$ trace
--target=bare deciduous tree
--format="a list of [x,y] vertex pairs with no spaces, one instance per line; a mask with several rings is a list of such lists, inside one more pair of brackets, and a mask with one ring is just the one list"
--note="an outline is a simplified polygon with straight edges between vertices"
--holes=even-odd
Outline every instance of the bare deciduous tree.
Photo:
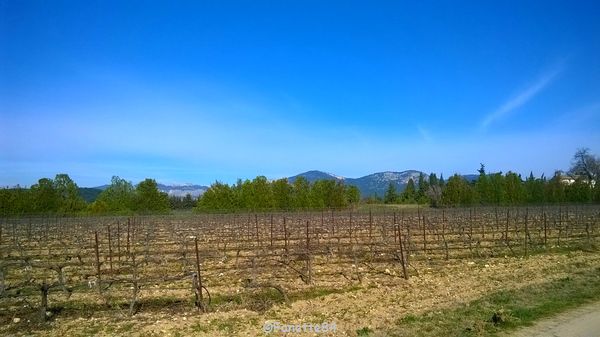
[[600,158],[597,157],[590,153],[590,149],[586,148],[579,148],[576,152],[573,158],[572,165],[569,171],[570,174],[582,176],[586,177],[590,181],[597,181],[600,176]]

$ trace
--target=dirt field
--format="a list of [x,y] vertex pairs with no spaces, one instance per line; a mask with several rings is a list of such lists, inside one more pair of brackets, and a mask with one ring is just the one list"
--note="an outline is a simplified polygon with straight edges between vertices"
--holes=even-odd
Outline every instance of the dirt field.
[[[395,214],[312,213],[210,216],[179,219],[175,217],[58,219],[6,221],[0,225],[0,335],[88,336],[93,335],[120,336],[244,336],[285,335],[281,332],[264,333],[263,328],[282,324],[335,324],[336,331],[317,335],[415,335],[410,331],[403,331],[403,317],[426,314],[468,303],[495,291],[525,287],[600,269],[600,255],[596,249],[600,220],[596,208],[562,209],[545,208],[432,211]],[[43,305],[43,290],[47,289],[47,305]],[[198,269],[201,273],[202,289],[197,278]],[[198,311],[197,304],[207,308],[206,312]],[[198,302],[199,288],[204,299]]]
[[[131,318],[126,313],[112,310],[85,310],[79,313],[72,311],[67,317],[58,312],[47,324],[28,323],[26,317],[11,317],[11,322],[0,329],[3,335],[87,336],[92,335],[119,336],[185,336],[189,335],[206,336],[264,336],[263,325],[267,322],[277,321],[285,324],[331,322],[336,324],[336,333],[318,335],[338,335],[357,336],[357,330],[368,328],[375,335],[386,335],[388,330],[402,331],[398,320],[408,314],[414,315],[467,302],[499,289],[511,289],[564,277],[577,272],[600,267],[600,253],[573,252],[564,254],[537,255],[526,258],[494,258],[481,261],[453,261],[441,264],[421,264],[419,275],[406,280],[391,277],[387,282],[365,279],[362,284],[340,293],[319,296],[309,299],[298,299],[289,304],[277,304],[263,313],[246,310],[233,310],[225,312],[212,312],[205,314],[194,312],[190,304],[185,305],[173,304],[158,308],[147,308]],[[269,335],[284,335],[273,333]]]

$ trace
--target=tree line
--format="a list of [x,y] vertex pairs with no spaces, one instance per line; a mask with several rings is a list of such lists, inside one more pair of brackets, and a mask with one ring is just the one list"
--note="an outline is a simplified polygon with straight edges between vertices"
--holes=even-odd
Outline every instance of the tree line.
[[77,184],[66,174],[57,174],[54,179],[46,178],[39,179],[37,184],[32,185],[29,189],[21,188],[0,189],[0,216],[37,215],[72,215],[99,214],[167,213],[170,209],[170,203],[167,194],[159,191],[155,179],[146,179],[135,186],[130,182],[116,176],[112,178],[110,185],[100,193],[97,199],[91,203],[86,203],[80,194]]
[[200,212],[222,212],[280,210],[284,211],[303,210],[342,209],[360,202],[360,192],[356,186],[346,186],[342,182],[331,180],[318,180],[311,184],[303,177],[298,177],[292,184],[286,179],[270,181],[264,176],[259,176],[252,180],[239,180],[232,186],[217,181],[199,198],[196,209]]
[[[216,182],[196,201],[190,196],[169,198],[167,194],[159,191],[156,180],[146,179],[135,186],[130,182],[116,176],[111,179],[111,184],[101,192],[95,201],[88,203],[83,199],[76,183],[66,174],[57,174],[54,179],[43,178],[29,188],[0,188],[0,216],[31,215],[42,215],[167,213],[172,209],[188,209],[194,207],[197,212],[259,211],[274,210],[289,211],[302,210],[341,209],[360,203],[360,192],[356,186],[346,185],[341,181],[321,180],[310,183],[302,176],[292,182],[284,179],[269,181],[264,175],[251,180],[239,181],[232,185]],[[429,204],[434,207],[445,207],[487,205],[511,205],[561,203],[600,203],[600,184],[596,183],[600,178],[600,159],[590,153],[588,149],[580,149],[575,153],[568,176],[558,170],[550,180],[543,176],[536,178],[531,174],[525,179],[515,172],[486,173],[483,163],[476,179],[468,180],[456,173],[447,180],[432,173],[428,176],[421,174],[416,182],[411,179],[403,191],[399,193],[394,185],[390,184],[382,199],[368,198],[362,202],[407,203]]]
[[169,196],[169,201],[171,209],[176,210],[191,209],[195,207],[197,203],[196,199],[192,197],[192,195],[188,193],[184,196],[177,196],[175,195]]
[[28,189],[18,187],[10,189],[0,189],[0,215],[47,214],[71,214],[80,212],[88,206],[79,194],[78,188],[74,181],[66,174],[57,174],[54,179],[46,178],[39,179],[37,184],[33,185]]
[[[550,180],[545,177],[535,178],[532,173],[524,180],[520,175],[514,172],[486,174],[482,164],[480,175],[474,181],[470,181],[457,174],[449,178],[446,183],[442,178],[435,183],[425,183],[423,188],[419,187],[416,192],[407,188],[404,192],[398,195],[399,202],[416,199],[419,203],[425,203],[435,207],[448,207],[490,205],[503,205],[508,206],[532,204],[583,203],[600,203],[600,185],[591,183],[580,177],[572,181],[558,171]],[[390,202],[389,195],[385,201]],[[412,186],[410,181],[408,186]]]
[[428,178],[421,174],[416,185],[411,178],[402,194],[397,192],[394,185],[390,184],[383,199],[384,203],[413,203],[428,204],[434,207],[444,206],[449,207],[483,205],[512,205],[566,203],[600,203],[600,184],[596,183],[600,177],[600,159],[590,153],[588,149],[581,149],[576,152],[568,175],[557,170],[552,178],[548,179],[543,175],[537,179],[532,173],[524,180],[519,174],[510,171],[505,174],[501,172],[488,174],[485,170],[485,166],[481,164],[478,177],[471,181],[467,180],[463,176],[456,174],[449,178],[447,182],[432,173]]

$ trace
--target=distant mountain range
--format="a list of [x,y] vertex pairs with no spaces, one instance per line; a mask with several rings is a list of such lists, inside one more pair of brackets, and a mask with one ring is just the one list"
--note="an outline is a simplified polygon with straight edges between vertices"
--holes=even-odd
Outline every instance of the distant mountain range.
[[[208,188],[207,186],[197,185],[192,184],[172,185],[167,185],[158,183],[157,186],[160,191],[166,193],[170,196],[184,197],[185,195],[189,194],[193,197],[196,198],[204,193]],[[109,187],[109,185],[104,185],[90,188],[79,188],[80,195],[88,202],[93,202],[99,195],[102,191]]]
[[[300,175],[312,183],[317,180],[321,180],[325,179],[330,180],[342,181],[347,185],[352,185],[357,187],[361,193],[361,197],[378,196],[383,196],[390,183],[394,184],[398,192],[399,191],[403,191],[411,177],[416,184],[422,171],[410,170],[399,172],[393,172],[389,171],[376,173],[358,178],[347,178],[320,171],[314,171],[314,170],[299,174],[289,178],[287,180],[293,183]],[[428,174],[423,173],[427,178]]]
[[[430,174],[415,170],[409,170],[398,172],[387,171],[372,174],[358,178],[348,178],[325,172],[316,170],[312,170],[287,178],[291,184],[299,177],[303,177],[312,183],[318,180],[331,180],[342,181],[347,185],[351,185],[355,186],[360,190],[362,198],[373,196],[383,196],[390,183],[394,184],[398,192],[403,191],[411,177],[416,184],[421,173],[424,173],[426,180]],[[158,183],[157,186],[159,190],[166,193],[170,196],[177,196],[182,197],[189,194],[196,198],[204,193],[209,187],[201,185],[188,184],[178,185],[167,185]],[[98,187],[88,188],[80,188],[80,193],[85,200],[89,202],[94,201],[101,192],[110,185],[103,185]],[[478,175],[470,174],[462,176],[469,181],[473,181],[477,179]]]
[[80,187],[79,189],[79,193],[82,198],[87,202],[90,203],[96,200],[101,192],[102,192],[102,189],[96,188]]
[[157,186],[159,190],[166,193],[170,196],[184,197],[185,195],[189,194],[193,197],[196,198],[204,193],[209,187],[200,185],[189,184],[177,185],[166,185],[158,183]]

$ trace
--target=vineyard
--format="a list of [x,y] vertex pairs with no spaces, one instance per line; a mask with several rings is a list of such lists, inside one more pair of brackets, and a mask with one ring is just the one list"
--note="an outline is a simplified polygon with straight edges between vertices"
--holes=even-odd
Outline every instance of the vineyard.
[[472,260],[506,256],[524,257],[541,253],[596,246],[600,232],[600,208],[592,206],[556,207],[445,209],[418,209],[393,212],[367,212],[331,211],[304,213],[211,214],[180,217],[172,216],[71,218],[27,218],[2,220],[0,231],[0,320],[5,324],[17,313],[27,313],[41,322],[62,314],[59,309],[74,303],[89,309],[117,310],[133,316],[154,304],[179,305],[183,310],[208,312],[246,305],[249,310],[267,310],[269,304],[258,300],[241,302],[239,296],[268,293],[270,299],[282,303],[290,301],[299,293],[311,288],[330,289],[361,284],[366,279],[394,285],[419,274],[423,261]]

